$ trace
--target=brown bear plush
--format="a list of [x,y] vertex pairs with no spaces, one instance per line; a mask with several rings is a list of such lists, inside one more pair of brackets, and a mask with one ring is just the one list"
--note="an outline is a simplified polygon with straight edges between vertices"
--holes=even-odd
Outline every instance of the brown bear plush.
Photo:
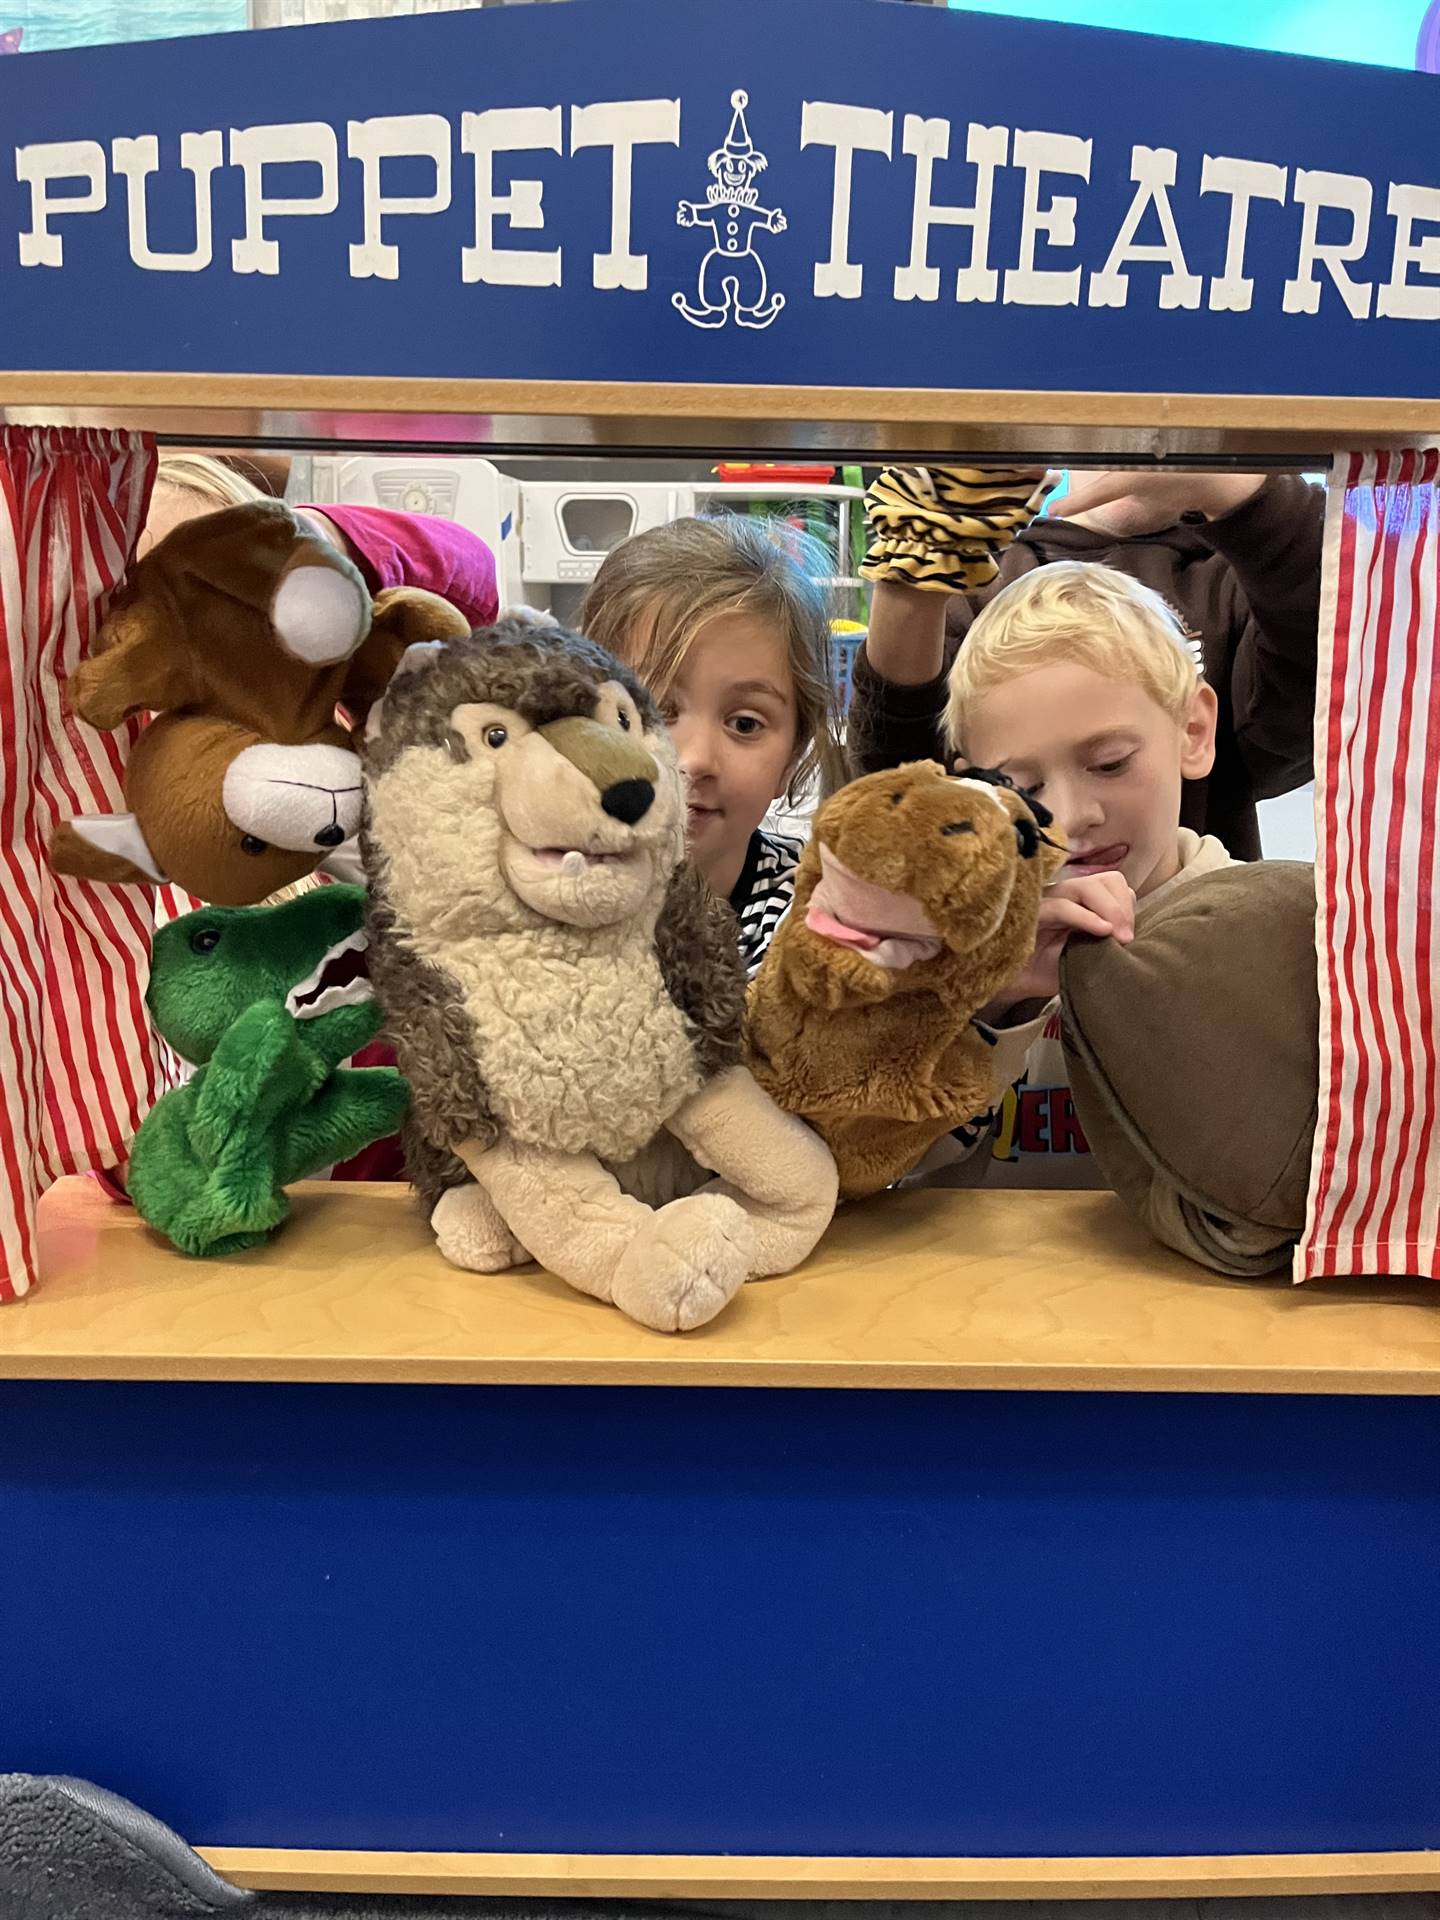
[[753,1075],[782,1108],[809,1120],[831,1148],[839,1168],[842,1199],[873,1193],[901,1178],[945,1132],[985,1111],[997,1095],[990,1047],[973,1018],[1032,953],[1041,894],[1064,860],[1063,840],[1047,811],[995,774],[975,770],[955,778],[935,762],[921,762],[858,779],[821,805],[799,868],[794,898],[750,990],[747,1054]]
[[79,717],[103,731],[153,712],[126,765],[126,814],[78,817],[57,827],[49,852],[56,871],[97,881],[149,885],[171,881],[209,903],[251,905],[314,870],[359,828],[362,793],[360,765],[335,708],[361,722],[407,646],[465,633],[469,624],[448,603],[419,589],[393,589],[372,600],[357,570],[278,501],[262,500],[185,521],[136,565],[99,631],[95,651],[74,676],[70,695]]

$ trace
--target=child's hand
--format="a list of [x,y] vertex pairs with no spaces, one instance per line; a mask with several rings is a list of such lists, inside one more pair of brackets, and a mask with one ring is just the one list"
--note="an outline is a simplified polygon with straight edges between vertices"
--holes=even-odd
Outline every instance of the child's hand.
[[980,1017],[993,1026],[1014,1015],[1029,1002],[1046,1003],[1059,992],[1059,960],[1068,939],[1076,932],[1098,938],[1112,937],[1128,945],[1134,934],[1135,894],[1120,873],[1108,872],[1058,880],[1044,895],[1039,910],[1036,945],[1028,964],[982,1012]]
[[1056,503],[1056,518],[1071,518],[1090,511],[1114,522],[1114,533],[1132,537],[1173,525],[1187,512],[1200,512],[1210,521],[1238,509],[1258,493],[1265,480],[1264,474],[1246,474],[1108,470],[1074,475],[1069,493]]

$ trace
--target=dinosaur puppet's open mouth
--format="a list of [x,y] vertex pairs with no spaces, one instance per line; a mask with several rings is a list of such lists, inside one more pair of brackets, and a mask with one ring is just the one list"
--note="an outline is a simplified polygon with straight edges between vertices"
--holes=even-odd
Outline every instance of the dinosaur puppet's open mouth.
[[357,1004],[373,997],[367,969],[368,939],[363,931],[358,931],[329,949],[313,972],[293,987],[286,1000],[286,1008],[297,1019],[315,1018],[338,1007]]
[[806,914],[806,926],[816,935],[851,949],[875,965],[898,971],[940,953],[943,942],[918,901],[911,895],[882,888],[853,873],[822,843],[819,849],[822,874],[812,893]]

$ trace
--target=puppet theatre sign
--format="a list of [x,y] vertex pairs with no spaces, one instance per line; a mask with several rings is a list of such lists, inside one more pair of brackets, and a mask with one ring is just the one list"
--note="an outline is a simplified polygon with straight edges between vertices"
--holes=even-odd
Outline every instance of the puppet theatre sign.
[[732,0],[704,10],[672,0],[572,0],[570,4],[220,36],[30,57],[0,65],[0,367],[11,369],[970,387],[1429,398],[1440,393],[1440,79],[1175,41],[851,0]]

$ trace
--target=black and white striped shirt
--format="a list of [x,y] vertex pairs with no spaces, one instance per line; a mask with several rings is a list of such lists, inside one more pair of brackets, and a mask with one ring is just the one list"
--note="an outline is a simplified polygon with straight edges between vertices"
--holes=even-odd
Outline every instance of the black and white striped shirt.
[[748,979],[754,976],[776,930],[791,905],[797,869],[803,850],[803,841],[757,830],[752,834],[743,869],[729,899],[738,919],[740,952]]

